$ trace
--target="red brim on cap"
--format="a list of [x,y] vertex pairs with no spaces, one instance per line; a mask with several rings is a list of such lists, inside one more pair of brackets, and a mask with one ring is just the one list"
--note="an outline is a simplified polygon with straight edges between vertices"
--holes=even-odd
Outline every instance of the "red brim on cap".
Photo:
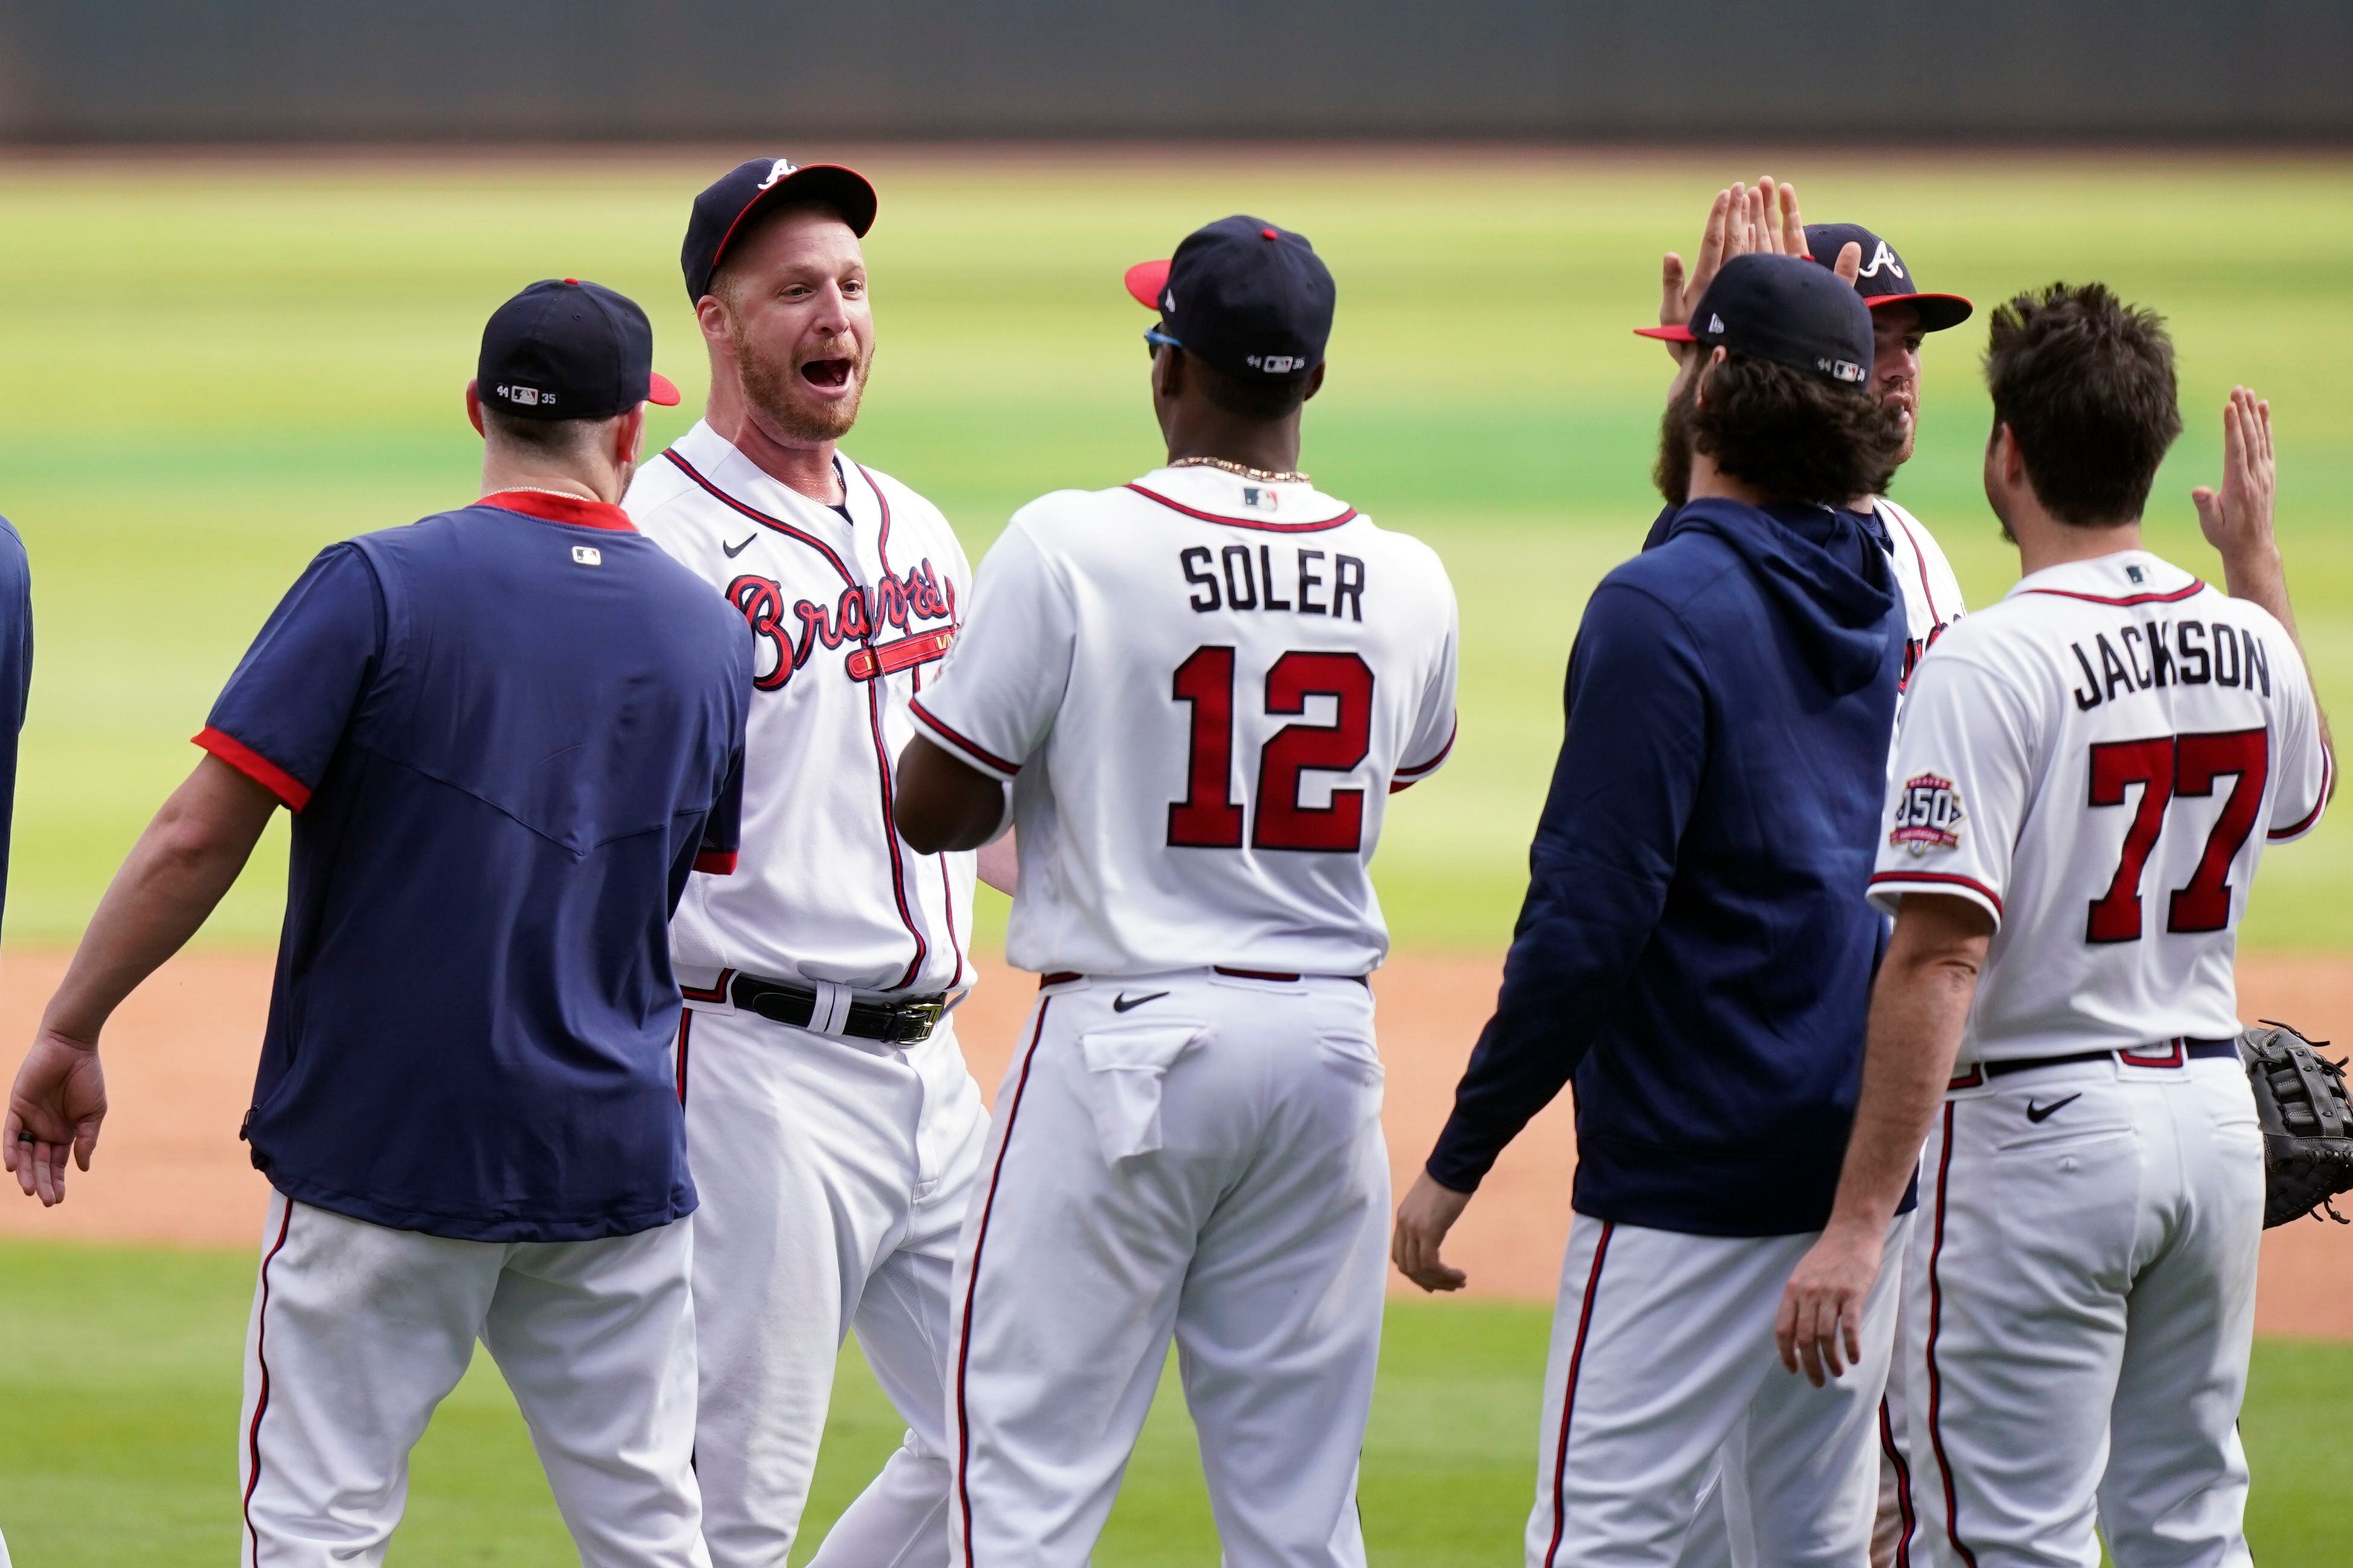
[[1157,310],[1172,264],[1169,259],[1138,263],[1129,268],[1124,275],[1124,287],[1131,296],[1146,308]]
[[1668,326],[1633,329],[1635,334],[1662,341],[1689,343],[1698,341],[1686,325]]
[[1898,304],[1910,304],[1918,311],[1923,331],[1941,331],[1962,324],[1973,314],[1973,304],[1964,297],[1940,293],[1918,293],[1866,297],[1866,304],[1873,309]]
[[675,406],[681,402],[681,393],[674,384],[658,373],[650,373],[647,402],[664,406]]

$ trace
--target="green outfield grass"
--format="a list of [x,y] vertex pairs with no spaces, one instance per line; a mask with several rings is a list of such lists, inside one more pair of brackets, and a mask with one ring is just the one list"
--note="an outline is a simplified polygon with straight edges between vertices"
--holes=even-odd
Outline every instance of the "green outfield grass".
[[[250,1256],[0,1242],[0,1400],[15,1417],[0,1424],[0,1523],[20,1568],[170,1568],[229,1561],[236,1550],[238,1371],[254,1268]],[[1372,1561],[1422,1568],[1512,1563],[1533,1490],[1538,1401],[1548,1318],[1542,1308],[1417,1301],[1392,1305],[1360,1496]],[[394,1563],[554,1565],[575,1562],[511,1399],[484,1354],[438,1415],[415,1456],[409,1512],[390,1555]],[[2341,1417],[2353,1395],[2353,1347],[2269,1341],[2259,1343],[2243,1430],[2255,1477],[2248,1533],[2265,1568],[2334,1568],[2343,1561],[2341,1478],[2353,1471],[2353,1436]],[[1189,1427],[1173,1378],[1165,1384],[1096,1560],[1104,1568],[1154,1568],[1214,1562],[1214,1536]],[[900,1438],[902,1429],[852,1348],[846,1355],[798,1563]]]
[[[1557,737],[1559,674],[1580,606],[1595,577],[1632,549],[1655,506],[1645,482],[1666,360],[1625,331],[1654,312],[1657,252],[1688,244],[1707,194],[1758,159],[1210,155],[1007,161],[877,154],[883,215],[870,242],[881,352],[855,454],[935,497],[978,553],[1017,504],[1049,488],[1115,484],[1155,461],[1135,310],[1117,275],[1202,220],[1245,208],[1304,229],[1334,264],[1342,290],[1329,389],[1311,413],[1307,465],[1324,485],[1440,548],[1463,604],[1463,729],[1453,766],[1398,803],[1379,875],[1402,943],[1495,948],[1510,930],[1528,835]],[[665,437],[692,417],[706,375],[674,262],[687,199],[721,160],[538,158],[509,162],[231,164],[161,162],[0,163],[0,509],[19,522],[36,560],[40,647],[5,932],[15,942],[69,942],[138,826],[195,755],[184,742],[282,585],[322,542],[470,499],[479,447],[458,406],[485,313],[521,283],[545,275],[591,276],[635,293],[655,315],[661,367],[688,390],[689,409],[655,419]],[[1847,159],[1777,159],[1816,217],[1867,219],[1891,236],[1928,285],[1989,298],[2056,278],[2101,277],[2173,318],[2192,428],[2162,476],[2150,520],[2159,548],[2203,566],[2186,490],[2216,470],[2220,399],[2241,378],[2276,398],[2284,468],[2283,529],[2324,696],[2353,700],[2353,300],[2340,285],[2353,231],[2346,161]],[[1939,530],[1976,601],[1997,595],[2015,572],[1977,492],[1985,413],[1976,324],[1930,341],[1922,450],[1895,491]],[[2353,946],[2353,825],[2340,818],[2266,865],[2247,931],[2257,947]],[[208,931],[216,942],[266,942],[277,922],[282,829]]]

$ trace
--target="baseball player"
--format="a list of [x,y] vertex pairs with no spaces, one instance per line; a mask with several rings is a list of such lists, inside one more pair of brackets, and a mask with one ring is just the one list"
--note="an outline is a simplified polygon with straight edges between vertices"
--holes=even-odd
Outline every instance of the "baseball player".
[[949,1274],[987,1121],[945,1011],[976,977],[967,957],[975,857],[913,853],[896,832],[894,758],[913,734],[907,704],[935,676],[965,610],[968,564],[943,515],[914,492],[840,453],[865,390],[875,340],[860,241],[876,216],[872,185],[847,168],[763,158],[733,168],[694,199],[682,260],[712,368],[706,416],[638,476],[626,502],[638,525],[729,602],[752,630],[755,658],[742,857],[733,877],[698,879],[680,909],[670,940],[688,1008],[679,1026],[677,1084],[700,1193],[694,1289],[702,1377],[696,1446],[709,1546],[720,1567],[781,1564],[794,1542],[818,1451],[841,1338],[854,1326],[868,1361],[910,1428],[905,1444],[827,1537],[818,1563],[945,1563],[948,1469],[944,1428]]
[[[1904,431],[1896,463],[1908,461],[1915,447],[1923,334],[1956,327],[1969,318],[1972,306],[1962,297],[1922,291],[1901,258],[1882,237],[1858,225],[1806,225],[1801,220],[1795,186],[1767,176],[1754,189],[1736,184],[1718,194],[1705,225],[1695,267],[1686,279],[1680,258],[1670,253],[1663,264],[1662,328],[1684,326],[1699,292],[1727,256],[1757,249],[1805,255],[1851,278],[1872,311],[1874,354],[1870,385],[1882,401],[1897,410]],[[1903,677],[1906,684],[1920,658],[1966,610],[1957,578],[1931,531],[1906,510],[1881,495],[1863,495],[1842,503],[1887,550],[1908,623]],[[1909,1409],[1900,1376],[1892,1377],[1880,1413],[1881,1493],[1873,1542],[1873,1563],[1886,1568],[1905,1556],[1916,1520],[1904,1442]],[[1736,1552],[1722,1498],[1713,1493],[1704,1500],[1678,1560],[1683,1568],[1725,1568],[1751,1561],[1745,1548]],[[1679,489],[1653,528],[1647,548],[1662,541],[1681,497]],[[1690,468],[1687,450],[1662,467],[1662,481]],[[1670,338],[1680,368],[1692,358],[1690,351]],[[1898,1334],[1904,1310],[1898,1294]]]
[[1569,666],[1567,735],[1531,858],[1532,878],[1498,1000],[1428,1167],[1399,1207],[1394,1256],[1424,1289],[1460,1289],[1440,1245],[1502,1147],[1574,1076],[1579,1160],[1525,1559],[1535,1566],[1672,1563],[1719,1463],[1736,1535],[1776,1568],[1854,1568],[1869,1541],[1877,1465],[1873,1431],[1894,1324],[1892,1289],[1870,1301],[1859,1379],[1815,1391],[1770,1368],[1772,1315],[1788,1273],[1827,1216],[1861,1064],[1864,1001],[1884,928],[1862,896],[1903,659],[1904,620],[1886,552],[1841,501],[1871,489],[1901,448],[1901,421],[1867,386],[1873,337],[1868,307],[1838,273],[1793,256],[1750,254],[1725,262],[1697,303],[1689,331],[1702,363],[1679,381],[1662,441],[1690,443],[1690,496],[1665,541],[1613,571],[1588,605]]
[[45,1203],[61,1202],[68,1148],[87,1170],[106,1107],[97,1046],[112,1009],[194,932],[236,877],[277,805],[295,813],[286,920],[254,1101],[240,1132],[273,1188],[247,1345],[240,1438],[242,1561],[249,1568],[378,1564],[405,1504],[408,1453],[482,1341],[513,1390],[582,1562],[596,1568],[705,1568],[692,1451],[695,1371],[689,1213],[695,1206],[671,1060],[680,1005],[666,945],[666,922],[694,868],[719,871],[731,859],[751,677],[751,639],[696,580],[634,531],[617,504],[638,451],[646,400],[678,401],[651,366],[651,329],[636,305],[594,283],[535,283],[491,317],[467,405],[486,442],[480,501],[322,551],[265,626],[195,741],[208,753],[148,827],[104,897],[16,1079],[5,1125],[9,1168]]
[[2317,823],[2334,783],[2330,745],[2295,636],[2271,526],[2274,467],[2266,406],[2240,388],[2225,411],[2225,482],[2193,498],[2234,590],[2228,597],[2143,548],[2139,520],[2160,459],[2179,430],[2171,346],[2159,321],[2097,286],[2055,286],[1996,310],[1987,363],[1996,423],[1985,463],[1987,495],[2021,551],[2023,578],[2000,605],[1956,627],[1923,662],[1905,713],[1872,897],[1896,914],[1894,940],[1874,998],[1865,1087],[1831,1226],[1791,1279],[1778,1328],[1785,1360],[1815,1376],[1851,1343],[1855,1302],[1880,1271],[1881,1230],[1926,1132],[1929,1212],[1913,1239],[1905,1355],[1919,1404],[1910,1446],[1930,1559],[1947,1565],[2098,1564],[2101,1529],[2118,1565],[2244,1564],[2245,1459],[2234,1427],[2247,1375],[2264,1177],[2255,1111],[2235,1050],[2234,934],[2265,843],[2296,837]]
[[1363,1563],[1355,1488],[1381,1323],[1387,1173],[1368,973],[1386,955],[1387,933],[1367,873],[1388,795],[1433,772],[1454,732],[1455,606],[1440,562],[1418,541],[1381,529],[1297,473],[1302,405],[1321,386],[1335,287],[1303,236],[1239,216],[1195,231],[1168,260],[1130,269],[1130,292],[1156,310],[1151,386],[1170,462],[1120,489],[1050,494],[1019,510],[984,563],[969,626],[946,674],[915,701],[923,733],[902,757],[902,829],[917,847],[980,844],[1016,820],[1021,868],[1008,954],[1043,981],[1018,1058],[1000,1091],[985,1184],[957,1258],[954,1380],[955,1561],[971,1568],[1086,1563],[1175,1339],[1227,1563],[1240,1568]]

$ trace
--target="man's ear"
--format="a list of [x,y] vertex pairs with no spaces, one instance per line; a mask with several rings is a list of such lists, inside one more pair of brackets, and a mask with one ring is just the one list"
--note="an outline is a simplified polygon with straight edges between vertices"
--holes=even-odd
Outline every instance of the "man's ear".
[[2014,486],[2022,483],[2026,477],[2022,452],[2012,429],[2006,422],[1997,421],[1989,443],[1989,461],[1999,471],[2005,482]]
[[1327,362],[1319,362],[1311,373],[1304,395],[1304,399],[1311,399],[1317,395],[1324,382]]
[[477,380],[470,379],[466,384],[464,397],[469,420],[479,435],[487,437]]
[[1171,402],[1181,395],[1184,385],[1186,353],[1172,345],[1165,345],[1155,357],[1153,369],[1153,384],[1156,395]]
[[646,424],[645,405],[640,404],[615,421],[612,455],[617,463],[624,467],[635,466],[641,449]]
[[1710,372],[1727,359],[1728,352],[1723,345],[1716,345],[1696,371],[1693,393],[1694,408],[1704,405],[1706,379]]
[[732,346],[732,337],[729,313],[723,302],[716,295],[705,294],[697,302],[695,307],[699,326],[707,344],[713,346]]

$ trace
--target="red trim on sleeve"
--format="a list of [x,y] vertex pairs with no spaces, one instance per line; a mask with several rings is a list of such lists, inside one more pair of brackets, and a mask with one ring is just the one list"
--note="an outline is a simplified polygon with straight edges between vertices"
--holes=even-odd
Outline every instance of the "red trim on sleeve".
[[740,854],[736,851],[723,851],[703,850],[697,853],[691,868],[693,871],[723,876],[732,875],[737,868]]
[[1395,794],[1411,785],[1436,770],[1449,756],[1459,733],[1459,718],[1451,729],[1447,741],[1438,753],[1426,762],[1398,768],[1393,775],[1388,793]]
[[547,521],[624,532],[637,532],[634,523],[621,507],[599,501],[535,490],[505,490],[485,495],[477,504],[488,505]]
[[193,742],[267,788],[294,812],[301,812],[311,798],[311,789],[264,756],[225,732],[208,725],[192,739]]
[[2286,828],[2266,830],[2266,839],[2270,842],[2282,842],[2299,837],[2312,829],[2323,816],[2329,801],[2333,781],[2333,758],[2324,750],[2323,758],[2323,774],[2317,798],[2311,811],[2298,822]]
[[1989,903],[1998,919],[2002,913],[2002,900],[1997,893],[1976,879],[1960,874],[1914,870],[1875,873],[1870,879],[1870,885],[1874,888],[1894,884],[1941,885],[1963,887],[1977,893]]
[[918,700],[910,700],[910,712],[915,717],[974,762],[1008,776],[1018,773],[1022,764],[1000,758],[980,747],[931,714]]

